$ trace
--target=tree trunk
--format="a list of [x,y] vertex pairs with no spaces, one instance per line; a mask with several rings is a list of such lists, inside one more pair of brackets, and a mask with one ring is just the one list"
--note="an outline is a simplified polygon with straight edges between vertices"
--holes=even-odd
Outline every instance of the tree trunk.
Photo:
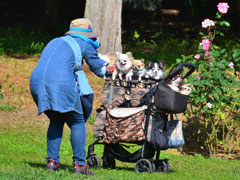
[[115,51],[122,52],[121,37],[121,20],[122,4],[122,0],[86,0],[86,3],[84,17],[89,19],[92,22],[93,26],[93,30],[98,34],[100,41],[101,46],[100,47],[99,52],[103,54],[105,54],[110,51],[115,55]]

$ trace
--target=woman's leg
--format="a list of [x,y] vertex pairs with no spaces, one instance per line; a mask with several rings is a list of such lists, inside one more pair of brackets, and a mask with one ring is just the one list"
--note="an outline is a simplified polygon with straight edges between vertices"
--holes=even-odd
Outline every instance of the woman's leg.
[[86,156],[85,145],[86,147],[86,130],[84,117],[83,115],[73,111],[71,112],[66,113],[66,122],[70,128],[71,130],[71,141],[73,152],[73,163],[76,161],[79,165],[83,165],[85,164]]
[[50,122],[47,133],[47,151],[48,157],[45,159],[48,161],[52,159],[53,160],[57,163],[60,163],[59,152],[61,144],[62,137],[64,124],[64,115],[61,113],[54,111],[49,110],[44,113],[49,117]]

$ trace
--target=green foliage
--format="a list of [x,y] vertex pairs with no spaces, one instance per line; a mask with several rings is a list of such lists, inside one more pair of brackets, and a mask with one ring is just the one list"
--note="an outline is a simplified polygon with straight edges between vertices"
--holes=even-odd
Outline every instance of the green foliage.
[[89,123],[93,124],[95,120],[95,117],[94,116],[90,116],[88,120]]
[[139,40],[140,35],[139,35],[137,31],[134,31],[133,40]]
[[238,44],[237,44],[233,47],[232,54],[232,58],[235,65],[236,72],[237,70],[239,73],[240,69],[240,39],[238,42]]
[[1,33],[0,42],[0,55],[39,55],[45,46],[45,45],[51,38],[48,34],[42,31],[30,31],[30,32],[21,28],[2,28],[0,29]]
[[198,52],[198,57],[193,55],[185,56],[177,60],[178,63],[183,62],[189,62],[193,64],[197,67],[197,75],[188,78],[188,82],[194,85],[194,89],[190,96],[190,101],[191,108],[188,112],[189,116],[193,115],[201,122],[202,127],[199,127],[199,136],[206,137],[205,142],[205,148],[209,151],[210,155],[216,155],[219,147],[223,148],[225,153],[232,154],[239,145],[240,126],[239,115],[240,98],[239,93],[240,82],[239,81],[239,67],[238,63],[240,58],[239,44],[238,43],[233,51],[232,58],[233,62],[229,62],[229,56],[226,49],[213,43],[217,35],[224,36],[224,34],[219,30],[215,30],[221,26],[228,27],[229,23],[221,19],[223,15],[217,13],[217,20],[214,21],[216,26],[211,26],[203,30],[200,34],[203,40],[210,39],[210,47],[204,47],[204,44],[199,45]]
[[150,61],[155,62],[165,61],[164,62],[166,66],[171,66],[171,64],[175,64],[176,60],[176,58],[180,56],[181,54],[185,54],[190,51],[192,50],[192,44],[197,40],[188,40],[172,37],[166,37],[166,34],[162,32],[156,33],[155,33],[154,37],[161,38],[161,41],[157,41],[153,40],[145,39],[142,40],[140,32],[139,32],[135,30],[132,35],[131,42],[128,41],[127,43],[123,45],[123,51],[131,51],[136,59],[140,59],[143,58],[146,62]]
[[1,103],[0,106],[0,111],[12,111],[17,109],[14,105],[3,103]]

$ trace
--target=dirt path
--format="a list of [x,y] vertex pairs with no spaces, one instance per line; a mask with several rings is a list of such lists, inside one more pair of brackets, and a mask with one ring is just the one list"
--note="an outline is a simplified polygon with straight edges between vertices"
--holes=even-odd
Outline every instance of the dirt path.
[[[43,114],[39,116],[37,114],[37,108],[33,100],[30,92],[29,83],[30,77],[32,72],[34,68],[38,63],[39,57],[16,58],[8,57],[0,57],[0,84],[2,87],[0,90],[4,98],[0,100],[0,104],[3,109],[0,109],[0,126],[6,128],[14,126],[21,128],[25,128],[32,125],[30,123],[36,123],[35,125],[38,127],[46,128],[49,123],[47,117]],[[103,79],[96,77],[93,73],[86,69],[86,74],[88,77],[95,93],[93,116],[97,113],[95,110],[101,103],[103,84]],[[86,127],[92,132],[92,126],[89,122]],[[8,110],[11,109],[11,111]]]

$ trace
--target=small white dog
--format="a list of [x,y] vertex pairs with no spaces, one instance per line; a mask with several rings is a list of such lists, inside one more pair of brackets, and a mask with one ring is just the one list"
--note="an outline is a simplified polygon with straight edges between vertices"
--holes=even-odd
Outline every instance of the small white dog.
[[116,52],[116,59],[117,57],[116,63],[116,67],[112,75],[112,80],[115,80],[117,75],[118,75],[120,80],[123,80],[123,77],[121,77],[125,74],[126,75],[125,77],[126,81],[131,81],[132,79],[133,71],[132,73],[133,59],[134,59],[131,52],[127,52],[126,54],[123,54],[119,52]]

